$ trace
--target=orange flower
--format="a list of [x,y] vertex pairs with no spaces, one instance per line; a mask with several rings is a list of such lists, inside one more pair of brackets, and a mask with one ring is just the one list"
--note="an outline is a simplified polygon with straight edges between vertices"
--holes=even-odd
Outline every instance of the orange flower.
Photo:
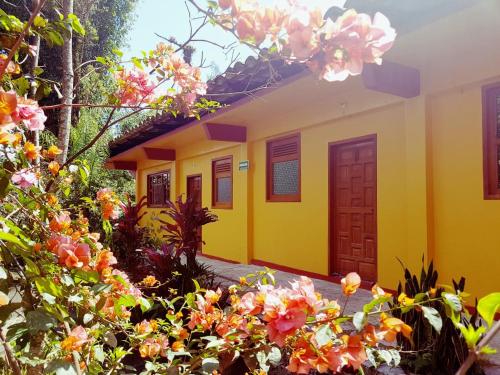
[[36,252],[40,252],[42,248],[42,244],[40,243],[35,243],[33,246],[33,250]]
[[58,174],[60,167],[59,163],[56,161],[52,161],[48,164],[48,168],[52,175],[55,176]]
[[177,352],[179,351],[183,351],[184,349],[184,343],[181,341],[175,341],[172,345],[172,350]]
[[100,251],[97,257],[95,269],[100,273],[104,270],[117,263],[117,261],[112,252],[108,250]]
[[45,153],[44,151],[44,157],[51,159],[53,159],[58,155],[62,153],[62,149],[61,151],[57,146],[53,145],[51,145]]
[[142,280],[142,284],[148,287],[152,287],[156,285],[158,282],[158,281],[154,276],[150,275],[148,276],[147,276]]
[[58,198],[53,194],[49,193],[48,195],[47,193],[47,203],[52,207],[58,204]]
[[361,282],[361,278],[360,277],[357,273],[353,272],[352,272],[348,274],[341,280],[341,284],[343,292],[346,296],[349,296],[354,294],[360,286]]
[[395,341],[397,333],[402,333],[405,337],[409,339],[411,338],[412,328],[406,324],[401,320],[397,318],[387,316],[385,313],[382,313],[380,317],[381,323],[381,331],[384,335],[385,340],[390,342]]
[[68,213],[64,212],[57,216],[56,216],[50,221],[49,226],[52,231],[57,232],[62,232],[66,230],[70,227],[71,223],[71,219]]
[[151,338],[148,338],[140,345],[139,350],[140,354],[142,358],[153,358],[155,357],[159,354],[161,349],[161,345],[155,340]]
[[32,142],[27,141],[24,145],[24,153],[27,159],[31,161],[35,160],[39,155],[38,150],[39,152],[39,148],[35,146]]
[[81,351],[82,347],[89,341],[88,336],[83,326],[77,326],[71,331],[67,338],[65,338],[61,344],[61,348],[66,351]]
[[7,145],[15,143],[17,139],[16,135],[11,133],[5,132],[0,132],[0,145]]
[[143,320],[143,321],[137,324],[136,323],[135,330],[136,330],[138,334],[142,335],[152,333],[157,330],[158,326],[157,322],[154,320],[149,321],[145,320]]
[[8,125],[13,124],[10,116],[13,114],[17,107],[17,95],[13,92],[7,92],[0,90],[0,126],[8,124]]

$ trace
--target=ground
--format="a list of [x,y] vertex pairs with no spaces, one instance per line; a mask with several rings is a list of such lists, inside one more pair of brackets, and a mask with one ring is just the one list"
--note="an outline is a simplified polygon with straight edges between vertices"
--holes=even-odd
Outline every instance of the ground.
[[[201,262],[211,266],[215,273],[219,275],[221,283],[228,285],[238,283],[239,277],[252,273],[258,270],[263,270],[262,266],[237,264],[211,259],[200,255],[199,259]],[[340,284],[318,279],[313,279],[316,290],[322,294],[325,298],[337,300],[341,306],[345,300]],[[362,307],[372,299],[372,295],[369,290],[359,289],[356,294],[350,297],[345,311],[349,314],[362,310]],[[489,345],[496,348],[499,352],[489,358],[490,363],[485,369],[487,375],[500,375],[500,336],[498,334]],[[276,271],[275,275],[277,285],[286,285],[298,277],[298,275],[286,272]]]

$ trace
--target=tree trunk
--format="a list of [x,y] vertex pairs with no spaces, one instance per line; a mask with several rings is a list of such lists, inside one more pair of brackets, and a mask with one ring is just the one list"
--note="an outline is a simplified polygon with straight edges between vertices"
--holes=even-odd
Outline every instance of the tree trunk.
[[[71,118],[72,110],[71,105],[73,101],[73,87],[74,83],[73,64],[72,39],[72,30],[64,37],[64,42],[62,54],[62,97],[62,104],[66,105],[60,110],[59,117],[58,142],[58,147],[63,151],[59,156],[58,162],[62,164],[66,161],[68,154],[69,143],[71,128]],[[73,0],[63,0],[63,15],[65,19],[73,12]]]

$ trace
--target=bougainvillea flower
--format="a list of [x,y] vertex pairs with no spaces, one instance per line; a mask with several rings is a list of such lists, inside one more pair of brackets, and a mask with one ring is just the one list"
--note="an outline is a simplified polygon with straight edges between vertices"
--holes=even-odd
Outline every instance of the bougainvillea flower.
[[16,185],[23,189],[28,188],[35,184],[38,180],[37,175],[33,172],[26,168],[18,171],[12,176],[11,181]]
[[147,338],[139,347],[139,352],[142,358],[153,358],[159,355],[161,348],[161,346],[155,339],[151,338]]
[[115,75],[118,85],[118,89],[115,95],[122,105],[135,106],[139,106],[147,104],[154,100],[156,86],[150,79],[149,74],[144,71],[134,67],[132,70],[125,69],[118,71]]
[[355,335],[349,336],[345,335],[342,338],[346,345],[345,353],[343,357],[348,363],[348,365],[352,366],[354,370],[359,369],[363,363],[367,360],[366,352],[360,335]]
[[56,161],[51,161],[48,165],[48,169],[54,177],[55,176],[58,174],[58,173],[60,169],[60,166],[58,162]]
[[44,157],[51,159],[53,159],[55,158],[62,153],[62,150],[60,149],[55,145],[51,145],[44,154]]
[[390,297],[393,295],[390,293],[385,291],[380,287],[376,284],[374,284],[371,290],[372,294],[374,298],[386,297]]
[[49,224],[49,228],[54,232],[62,232],[66,230],[70,227],[71,223],[71,218],[68,212],[63,212],[53,217]]
[[147,320],[143,320],[143,321],[137,324],[136,323],[135,329],[138,334],[142,335],[152,333],[156,331],[158,327],[158,323],[154,320],[148,321]]
[[401,320],[400,319],[388,316],[383,312],[380,317],[381,331],[384,335],[385,340],[392,342],[396,340],[397,333],[402,333],[405,337],[409,339],[411,338],[412,328]]
[[17,107],[17,96],[15,92],[11,91],[7,92],[0,90],[0,129],[1,129],[7,126],[9,130],[14,124],[13,124],[11,116],[15,111]]
[[341,279],[341,284],[343,293],[347,296],[349,296],[355,293],[360,286],[361,284],[361,280],[360,276],[356,273],[354,272],[350,272],[352,273],[348,273],[345,277]]
[[81,351],[82,348],[89,340],[87,333],[84,327],[80,326],[76,326],[76,327],[72,329],[70,333],[61,343],[61,348],[64,350],[69,352],[74,351]]
[[24,154],[28,160],[33,161],[39,156],[39,147],[35,146],[36,145],[31,142],[27,141],[24,145],[23,150],[24,150]]
[[0,132],[0,145],[13,145],[16,141],[17,139],[16,134],[15,134],[8,132]]
[[47,119],[42,109],[39,107],[37,102],[32,100],[20,98],[15,112],[12,117],[16,121],[21,122],[31,131],[40,131],[44,130],[45,126],[44,124]]
[[96,262],[95,269],[97,272],[102,273],[102,271],[108,268],[112,265],[117,264],[117,260],[112,252],[108,250],[105,250],[98,253]]
[[236,307],[240,314],[247,315],[247,314],[251,315],[255,315],[259,314],[262,310],[262,304],[257,301],[255,293],[251,292],[246,292],[248,293],[244,294],[238,302]]

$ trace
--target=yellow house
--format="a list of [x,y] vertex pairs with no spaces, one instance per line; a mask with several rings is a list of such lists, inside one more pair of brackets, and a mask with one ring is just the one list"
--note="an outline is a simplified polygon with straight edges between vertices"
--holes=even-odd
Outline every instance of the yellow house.
[[363,74],[340,83],[330,83],[319,80],[302,66],[273,63],[281,82],[248,95],[235,95],[242,88],[259,88],[269,80],[269,66],[251,57],[209,83],[209,92],[227,106],[198,120],[181,118],[171,119],[160,116],[148,120],[112,144],[109,164],[115,168],[135,170],[137,181],[137,197],[149,196],[149,207],[143,225],[149,225],[165,200],[184,194],[201,197],[201,203],[219,216],[219,222],[203,227],[203,254],[237,262],[262,264],[326,277],[356,271],[367,281],[378,281],[383,286],[394,289],[402,274],[398,260],[418,271],[424,255],[426,263],[433,259],[440,274],[440,283],[451,284],[451,278],[466,277],[469,292],[477,297],[500,287],[500,47],[500,0],[369,1],[359,0],[347,2],[359,11],[380,10],[389,17],[400,35],[381,67],[367,65]]

